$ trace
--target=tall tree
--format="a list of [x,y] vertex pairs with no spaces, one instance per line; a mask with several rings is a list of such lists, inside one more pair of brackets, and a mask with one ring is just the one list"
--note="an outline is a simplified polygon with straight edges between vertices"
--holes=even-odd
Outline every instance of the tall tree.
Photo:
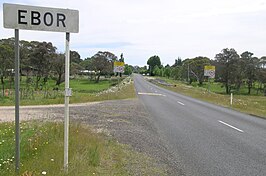
[[198,56],[200,57],[193,58],[191,62],[190,63],[190,70],[191,76],[194,76],[198,81],[200,85],[202,85],[204,80],[204,66],[209,65],[210,65],[210,59],[206,57]]
[[51,62],[52,64],[52,68],[57,75],[56,84],[56,86],[59,86],[62,82],[64,80],[63,76],[65,71],[65,58],[64,54],[56,54],[54,58],[53,58]]
[[173,63],[172,67],[182,66],[182,61],[180,57],[177,58],[179,59],[176,59],[174,65]]
[[236,51],[232,48],[230,49],[226,48],[221,51],[221,53],[217,54],[215,57],[217,61],[221,67],[220,73],[218,73],[221,79],[221,81],[225,87],[226,89],[226,93],[229,94],[232,88],[236,85],[237,81],[237,76],[239,72],[240,69],[239,64],[239,58],[240,58]]
[[264,56],[260,58],[259,65],[260,67],[265,68],[266,66],[266,56]]
[[160,68],[156,65],[155,64],[153,71],[153,75],[157,76],[161,76],[161,72]]
[[244,62],[244,69],[245,77],[247,80],[248,90],[248,94],[252,93],[251,92],[251,89],[256,78],[256,73],[258,69],[259,61],[259,59],[255,57],[253,57],[253,53],[247,51],[241,54],[241,58]]
[[171,67],[168,65],[166,65],[164,69],[164,76],[168,78],[168,80],[171,74]]
[[149,65],[149,69],[151,75],[152,74],[155,66],[157,65],[160,69],[161,65],[160,57],[155,55],[155,56],[150,57],[147,62],[147,64]]
[[113,53],[107,52],[102,52],[100,51],[92,57],[90,63],[89,67],[88,65],[89,70],[94,71],[97,73],[96,83],[98,83],[100,79],[100,75],[109,74],[111,74],[113,71],[112,66],[113,68],[113,62],[111,61],[117,60],[117,55],[116,57]]
[[77,51],[70,51],[70,63],[74,63],[72,62],[79,64],[82,62],[82,58],[81,60],[80,55]]
[[134,67],[130,65],[126,64],[125,65],[124,74],[127,75],[131,75],[133,71]]
[[44,84],[46,83],[48,76],[49,73],[52,67],[51,64],[51,60],[55,55],[56,47],[54,47],[52,43],[48,42],[38,42],[34,41],[30,43],[34,46],[32,53],[30,55],[30,63],[32,66],[36,71],[36,80],[35,89],[37,90],[39,86],[39,82],[43,76],[44,79]]
[[14,67],[14,60],[13,62],[14,54],[14,50],[12,50],[12,46],[9,45],[11,44],[4,42],[6,41],[1,40],[0,43],[0,76],[2,87],[2,94],[4,97],[4,93],[5,87],[4,78],[7,77],[8,73],[8,72],[12,72],[12,70]]

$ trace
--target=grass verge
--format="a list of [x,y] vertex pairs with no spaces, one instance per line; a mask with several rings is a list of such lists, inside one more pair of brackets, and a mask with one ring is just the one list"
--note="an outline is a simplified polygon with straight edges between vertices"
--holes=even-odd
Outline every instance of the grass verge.
[[[134,86],[131,77],[127,77],[118,85],[117,78],[109,80],[103,80],[98,83],[86,79],[76,80],[70,80],[70,87],[72,87],[72,97],[70,97],[70,103],[81,103],[97,101],[132,98],[136,97]],[[27,98],[22,98],[26,93],[22,93],[20,104],[23,105],[37,105],[60,104],[64,104],[64,96],[62,91],[49,91],[45,93],[40,91],[32,94],[32,97],[30,91]],[[14,95],[9,97],[0,97],[0,105],[5,106],[14,105]],[[63,85],[62,83],[60,90],[63,90]]]
[[231,107],[230,102],[230,95],[221,94],[210,92],[208,92],[206,88],[196,87],[191,86],[178,81],[166,79],[167,78],[162,78],[167,82],[175,85],[175,87],[171,86],[165,86],[158,84],[160,86],[173,91],[179,93],[198,99],[222,106],[231,108],[241,112],[261,117],[266,118],[266,97],[264,96],[241,95],[234,95],[233,98],[233,104]]
[[[91,131],[90,128],[81,124],[74,124],[70,125],[69,161],[69,169],[67,175],[63,169],[63,130],[63,123],[59,122],[48,122],[33,121],[21,123],[21,164],[20,175],[26,176],[41,175],[64,175],[86,176],[91,175],[122,175],[165,175],[165,169],[155,166],[153,159],[134,151],[129,147],[125,145],[122,145],[102,134],[97,134]],[[0,137],[1,141],[0,146],[0,176],[6,176],[15,175],[14,156],[14,123],[0,123]]]

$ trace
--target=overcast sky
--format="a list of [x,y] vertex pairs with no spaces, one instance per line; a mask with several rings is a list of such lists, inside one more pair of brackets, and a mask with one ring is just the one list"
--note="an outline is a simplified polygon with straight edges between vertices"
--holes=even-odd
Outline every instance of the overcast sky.
[[[253,52],[255,56],[260,57],[266,55],[266,0],[47,0],[43,1],[31,0],[0,0],[1,7],[0,12],[1,16],[0,39],[14,37],[14,31],[11,29],[3,29],[3,3],[11,3],[27,5],[61,8],[66,8],[79,10],[80,20],[80,32],[77,34],[71,34],[71,41],[70,45],[71,49],[79,52],[82,58],[90,57],[99,51],[110,51],[119,57],[122,52],[125,58],[125,62],[132,65],[137,65],[141,66],[146,65],[148,58],[154,55],[158,55],[164,65],[168,64],[172,65],[179,56],[183,59],[201,56],[205,56],[212,59],[224,48],[235,48],[239,55],[245,51]],[[64,52],[65,34],[63,33],[31,31],[26,31],[20,30],[20,39],[25,40],[50,41],[57,47],[59,52]]]

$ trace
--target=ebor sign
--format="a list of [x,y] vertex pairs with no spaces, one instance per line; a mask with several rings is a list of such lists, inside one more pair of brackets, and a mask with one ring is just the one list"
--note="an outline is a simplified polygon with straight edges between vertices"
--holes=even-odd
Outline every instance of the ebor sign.
[[69,75],[70,53],[69,47],[70,37],[70,33],[79,33],[79,12],[76,10],[64,9],[52,8],[29,6],[13,4],[9,4],[5,3],[3,6],[3,17],[4,27],[14,29],[15,33],[15,133],[16,131],[15,139],[16,147],[15,157],[16,165],[15,163],[17,175],[19,173],[20,163],[20,129],[19,125],[20,121],[19,114],[20,97],[19,95],[20,75],[19,70],[20,66],[19,62],[20,58],[19,53],[19,29],[47,31],[62,32],[66,32],[66,40],[65,63],[65,111],[64,118],[65,116],[64,127],[64,167],[67,172],[68,165],[68,158],[69,124],[69,98],[71,95],[71,90],[69,87]]
[[11,4],[3,3],[4,25],[5,28],[18,29],[34,30],[49,31],[60,32],[79,33],[79,11],[75,10],[65,9],[52,8],[40,7],[20,5],[15,4]]

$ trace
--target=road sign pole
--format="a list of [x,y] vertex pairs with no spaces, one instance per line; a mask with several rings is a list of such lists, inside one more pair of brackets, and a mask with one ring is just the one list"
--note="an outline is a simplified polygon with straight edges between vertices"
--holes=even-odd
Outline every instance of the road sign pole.
[[188,67],[187,74],[188,84],[190,80],[189,70],[190,68],[189,69],[189,64],[188,62]]
[[69,54],[69,49],[70,33],[67,32],[66,34],[66,38],[65,55],[65,105],[64,122],[64,168],[67,173],[68,170],[68,153],[69,135],[69,95],[69,61],[70,63]]
[[20,66],[19,53],[19,30],[17,29],[15,29],[15,146],[16,150],[15,157],[16,162],[15,163],[15,167],[17,174],[19,174],[20,164],[20,138],[19,115],[19,110],[20,98],[19,93],[20,85],[19,83],[20,79],[19,70]]
[[208,94],[210,91],[210,76],[208,76]]

